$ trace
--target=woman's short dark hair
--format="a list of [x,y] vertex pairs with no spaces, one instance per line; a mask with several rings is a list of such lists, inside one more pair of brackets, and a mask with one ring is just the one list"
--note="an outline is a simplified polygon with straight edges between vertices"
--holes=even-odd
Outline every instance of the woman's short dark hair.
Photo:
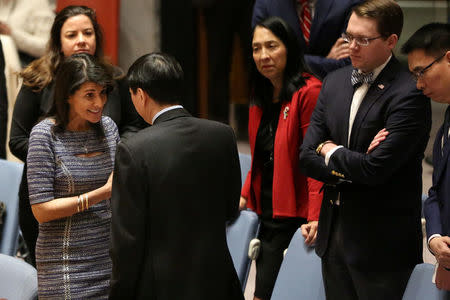
[[140,88],[159,104],[176,104],[181,103],[184,73],[180,65],[176,59],[168,54],[155,52],[144,55],[137,59],[128,70],[127,79],[129,86],[134,94],[138,88]]
[[[279,96],[279,101],[286,101],[290,100],[292,96],[301,86],[305,85],[305,78],[303,73],[311,73],[304,60],[304,51],[299,45],[298,41],[294,32],[290,26],[282,19],[278,17],[270,17],[256,24],[253,31],[252,38],[257,27],[262,27],[271,31],[285,46],[287,54],[286,65],[283,76],[283,84]],[[251,65],[250,76],[250,82],[252,97],[252,102],[257,105],[261,106],[271,101],[273,88],[270,80],[263,76],[257,69],[254,60]]]
[[92,55],[82,53],[73,55],[67,58],[60,64],[55,77],[54,101],[51,113],[55,119],[55,128],[61,130],[65,130],[69,122],[69,116],[70,106],[68,102],[69,97],[75,93],[84,83],[89,82],[97,84],[106,88],[107,94],[113,89],[113,83],[112,74]]

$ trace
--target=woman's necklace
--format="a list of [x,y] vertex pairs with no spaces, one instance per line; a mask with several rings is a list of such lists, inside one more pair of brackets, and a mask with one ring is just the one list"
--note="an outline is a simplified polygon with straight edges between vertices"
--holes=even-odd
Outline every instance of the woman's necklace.
[[88,154],[88,149],[87,145],[89,141],[89,139],[86,139],[86,140],[83,146],[84,152],[86,154]]

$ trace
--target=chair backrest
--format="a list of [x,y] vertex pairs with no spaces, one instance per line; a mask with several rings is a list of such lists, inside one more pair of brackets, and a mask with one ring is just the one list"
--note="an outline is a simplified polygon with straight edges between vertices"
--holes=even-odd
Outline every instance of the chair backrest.
[[0,254],[0,299],[4,298],[10,300],[26,300],[37,299],[38,290],[37,273],[35,268],[21,259],[2,254]]
[[8,255],[15,255],[18,246],[19,228],[19,217],[18,213],[19,207],[19,199],[18,194],[22,176],[23,168],[23,163],[12,162],[0,159],[0,200],[6,204],[6,213],[4,217],[4,222],[0,242],[0,253]]
[[239,157],[241,170],[241,174],[242,186],[244,185],[247,175],[251,167],[251,156],[248,154],[239,153]]
[[321,267],[321,260],[315,253],[313,248],[306,245],[305,244],[299,228],[294,235],[290,243],[278,274],[275,284],[271,299],[274,300],[288,300],[292,299],[325,300],[325,293],[322,276]]
[[259,225],[258,215],[251,211],[241,211],[239,217],[232,223],[227,226],[226,230],[227,242],[230,253],[243,290],[245,289],[248,275],[250,269],[251,261],[248,255],[249,244],[251,240],[257,237]]
[[425,263],[416,265],[411,275],[406,288],[402,300],[417,300],[421,299],[434,300],[441,300],[450,299],[450,293],[446,291],[441,290],[440,291],[432,281],[433,276],[435,267],[431,264]]

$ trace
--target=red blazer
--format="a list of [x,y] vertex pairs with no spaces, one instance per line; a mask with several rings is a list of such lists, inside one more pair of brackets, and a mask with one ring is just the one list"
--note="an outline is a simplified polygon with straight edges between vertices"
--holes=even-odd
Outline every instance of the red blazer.
[[[282,103],[278,124],[275,136],[274,151],[274,167],[272,204],[273,202],[273,217],[300,217],[305,218],[309,221],[318,221],[322,198],[319,193],[322,183],[307,177],[300,173],[299,162],[299,150],[310,122],[310,118],[315,106],[322,84],[317,78],[310,76],[306,81],[306,85],[294,93],[291,100]],[[255,162],[254,157],[256,138],[263,111],[259,106],[251,105],[249,111],[249,140],[252,157],[252,165],[240,194],[247,199],[247,206],[257,213],[261,214],[260,194],[261,190],[261,166]]]

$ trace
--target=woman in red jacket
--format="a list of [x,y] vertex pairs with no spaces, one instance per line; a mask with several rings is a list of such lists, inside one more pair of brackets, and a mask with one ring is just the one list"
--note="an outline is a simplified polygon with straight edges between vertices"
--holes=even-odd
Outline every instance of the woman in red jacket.
[[242,190],[240,205],[241,210],[248,207],[259,214],[261,221],[260,233],[261,249],[256,264],[257,272],[256,276],[255,299],[270,299],[277,274],[283,258],[283,251],[287,248],[294,233],[301,225],[306,244],[312,244],[315,239],[322,196],[318,194],[322,184],[301,174],[299,167],[299,153],[301,144],[304,137],[321,88],[321,82],[309,73],[303,59],[303,54],[292,30],[281,18],[271,17],[256,25],[253,34],[252,46],[254,59],[252,79],[252,104],[249,110],[249,139],[252,155],[252,166]]

